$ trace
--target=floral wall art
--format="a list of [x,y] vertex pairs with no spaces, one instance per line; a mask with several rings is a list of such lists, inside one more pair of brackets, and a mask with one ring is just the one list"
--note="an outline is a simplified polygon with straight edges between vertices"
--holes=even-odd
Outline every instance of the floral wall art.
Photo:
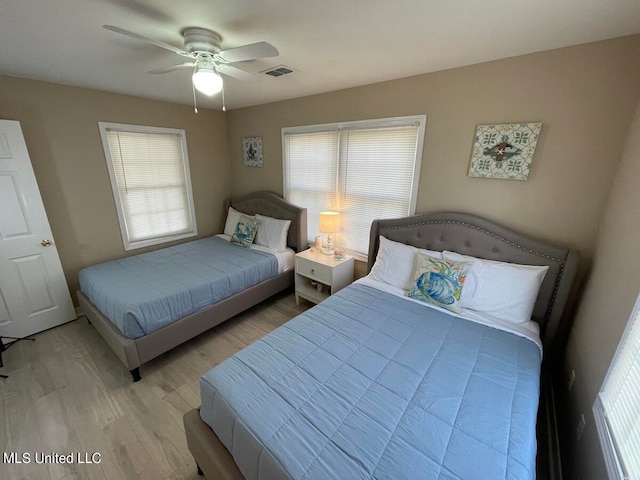
[[540,134],[542,122],[532,123],[502,124],[494,125],[481,125],[477,127],[468,176],[500,179],[527,180],[538,139]]

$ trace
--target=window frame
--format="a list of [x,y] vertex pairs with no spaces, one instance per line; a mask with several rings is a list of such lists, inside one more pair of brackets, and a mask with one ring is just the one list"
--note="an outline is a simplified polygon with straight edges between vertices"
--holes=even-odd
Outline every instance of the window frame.
[[[104,122],[98,122],[99,129],[107,167],[122,239],[125,251],[133,250],[197,236],[198,234],[193,197],[185,130],[172,128]],[[192,227],[191,231],[175,234],[169,234],[143,240],[135,241],[130,240],[123,207],[120,195],[107,135],[107,130],[122,132],[140,133],[178,136],[180,140],[187,198],[189,209],[189,216]]]
[[[335,131],[351,129],[363,129],[388,128],[418,124],[415,159],[411,192],[409,200],[409,211],[407,215],[413,215],[416,211],[423,155],[424,141],[427,118],[426,114],[413,115],[393,117],[330,123],[285,127],[281,128],[282,171],[283,185],[283,196],[287,199],[288,186],[287,179],[286,135]],[[351,253],[357,260],[367,261],[368,257],[367,253],[352,252]],[[338,165],[340,161],[341,143],[339,139],[338,144]],[[307,238],[310,246],[313,242],[311,238]],[[336,182],[338,185],[339,172],[339,166]]]
[[640,295],[638,295],[627,324],[612,358],[607,373],[597,394],[592,409],[595,420],[597,433],[603,454],[605,462],[606,469],[611,480],[625,480],[629,478],[626,473],[617,449],[615,439],[606,419],[607,414],[602,400],[601,395],[614,368],[625,344],[628,336],[636,322],[640,322]]

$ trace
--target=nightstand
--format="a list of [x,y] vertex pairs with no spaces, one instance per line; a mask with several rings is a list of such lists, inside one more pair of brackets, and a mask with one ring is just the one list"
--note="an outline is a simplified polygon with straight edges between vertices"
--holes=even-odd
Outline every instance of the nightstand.
[[347,254],[343,260],[336,260],[333,255],[326,255],[321,252],[313,252],[309,249],[295,255],[295,290],[296,304],[299,304],[301,297],[317,304],[353,282],[354,272],[354,257]]

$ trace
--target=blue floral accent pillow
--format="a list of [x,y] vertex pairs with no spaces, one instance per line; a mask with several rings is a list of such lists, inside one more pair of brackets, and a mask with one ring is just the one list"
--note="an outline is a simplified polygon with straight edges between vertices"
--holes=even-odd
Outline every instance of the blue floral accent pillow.
[[413,278],[414,282],[408,293],[408,297],[428,302],[456,313],[461,313],[460,297],[467,273],[473,263],[441,260],[422,253],[417,252],[415,256],[415,266]]
[[258,223],[256,219],[243,215],[241,215],[236,226],[234,233],[231,239],[231,242],[236,243],[246,248],[250,247],[253,242],[257,232],[257,227]]

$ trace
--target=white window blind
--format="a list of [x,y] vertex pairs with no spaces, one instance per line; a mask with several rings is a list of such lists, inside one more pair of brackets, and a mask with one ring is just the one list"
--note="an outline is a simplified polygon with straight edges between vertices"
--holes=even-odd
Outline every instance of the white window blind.
[[335,210],[341,213],[341,230],[337,236],[338,246],[355,253],[366,255],[368,250],[370,225],[374,219],[402,217],[415,213],[415,204],[422,151],[425,116],[419,116],[340,124],[283,129],[285,198],[291,202],[307,208],[309,241],[319,234],[319,212],[326,210]]
[[321,132],[305,133],[285,136],[284,146],[285,152],[285,173],[287,189],[285,193],[285,198],[292,203],[307,208],[308,232],[310,239],[319,234],[319,213],[332,206],[336,208],[338,138],[338,130]]
[[610,478],[631,479],[640,479],[640,296],[626,329],[594,406],[594,413],[609,472]]
[[127,250],[192,236],[197,234],[190,182],[184,130],[180,130],[100,123],[104,147],[125,248]]

